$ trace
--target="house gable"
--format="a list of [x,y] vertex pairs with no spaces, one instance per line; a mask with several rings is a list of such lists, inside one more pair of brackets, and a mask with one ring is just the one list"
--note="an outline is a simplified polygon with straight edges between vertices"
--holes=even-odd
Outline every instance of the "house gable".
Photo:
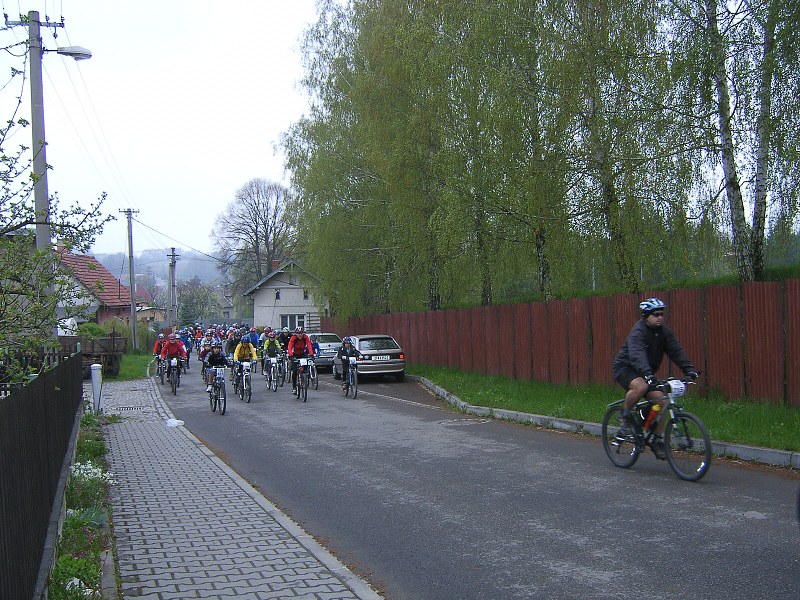
[[99,262],[93,256],[72,254],[65,251],[59,251],[58,256],[63,264],[70,270],[75,280],[79,283],[95,298],[100,306],[109,308],[130,307],[131,302],[130,291],[128,287],[124,285]]
[[261,326],[269,325],[274,328],[286,326],[292,327],[296,324],[302,324],[308,328],[319,327],[320,317],[328,314],[328,300],[316,301],[311,290],[319,283],[316,279],[295,262],[290,260],[283,263],[275,269],[255,285],[243,294],[253,299],[254,324]]

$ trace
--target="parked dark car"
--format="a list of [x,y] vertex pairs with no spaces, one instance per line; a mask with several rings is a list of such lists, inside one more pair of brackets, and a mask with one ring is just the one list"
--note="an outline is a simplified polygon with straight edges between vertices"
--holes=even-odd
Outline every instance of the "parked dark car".
[[[403,381],[405,373],[405,355],[399,344],[389,335],[371,334],[373,335],[364,335],[350,336],[354,345],[362,354],[362,359],[358,361],[358,369],[359,375],[393,375],[397,381]],[[341,366],[338,361],[334,361],[333,371],[335,379],[341,379]]]

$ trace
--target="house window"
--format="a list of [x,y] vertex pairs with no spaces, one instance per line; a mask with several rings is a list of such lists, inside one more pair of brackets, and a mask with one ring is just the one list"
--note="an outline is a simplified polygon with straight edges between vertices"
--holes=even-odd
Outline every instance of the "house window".
[[305,288],[303,291],[303,298],[304,300],[308,300],[309,296],[308,292]]
[[292,330],[299,326],[305,327],[305,314],[282,314],[280,316],[281,324],[281,328],[287,327]]
[[280,300],[280,289],[276,289],[275,294],[275,299],[276,301]]

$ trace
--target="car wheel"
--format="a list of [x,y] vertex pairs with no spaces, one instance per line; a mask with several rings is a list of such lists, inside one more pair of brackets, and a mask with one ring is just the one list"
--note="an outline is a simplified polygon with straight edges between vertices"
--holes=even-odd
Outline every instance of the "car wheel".
[[404,371],[402,371],[400,372],[395,374],[395,378],[397,382],[403,382],[405,377]]

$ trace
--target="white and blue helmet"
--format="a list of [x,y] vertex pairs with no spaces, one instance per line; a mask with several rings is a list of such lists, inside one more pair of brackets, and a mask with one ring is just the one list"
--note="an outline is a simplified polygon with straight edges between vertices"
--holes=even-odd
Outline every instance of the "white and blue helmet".
[[666,308],[666,304],[658,298],[653,297],[642,301],[639,305],[640,310],[643,316],[646,316],[657,310],[662,310]]

